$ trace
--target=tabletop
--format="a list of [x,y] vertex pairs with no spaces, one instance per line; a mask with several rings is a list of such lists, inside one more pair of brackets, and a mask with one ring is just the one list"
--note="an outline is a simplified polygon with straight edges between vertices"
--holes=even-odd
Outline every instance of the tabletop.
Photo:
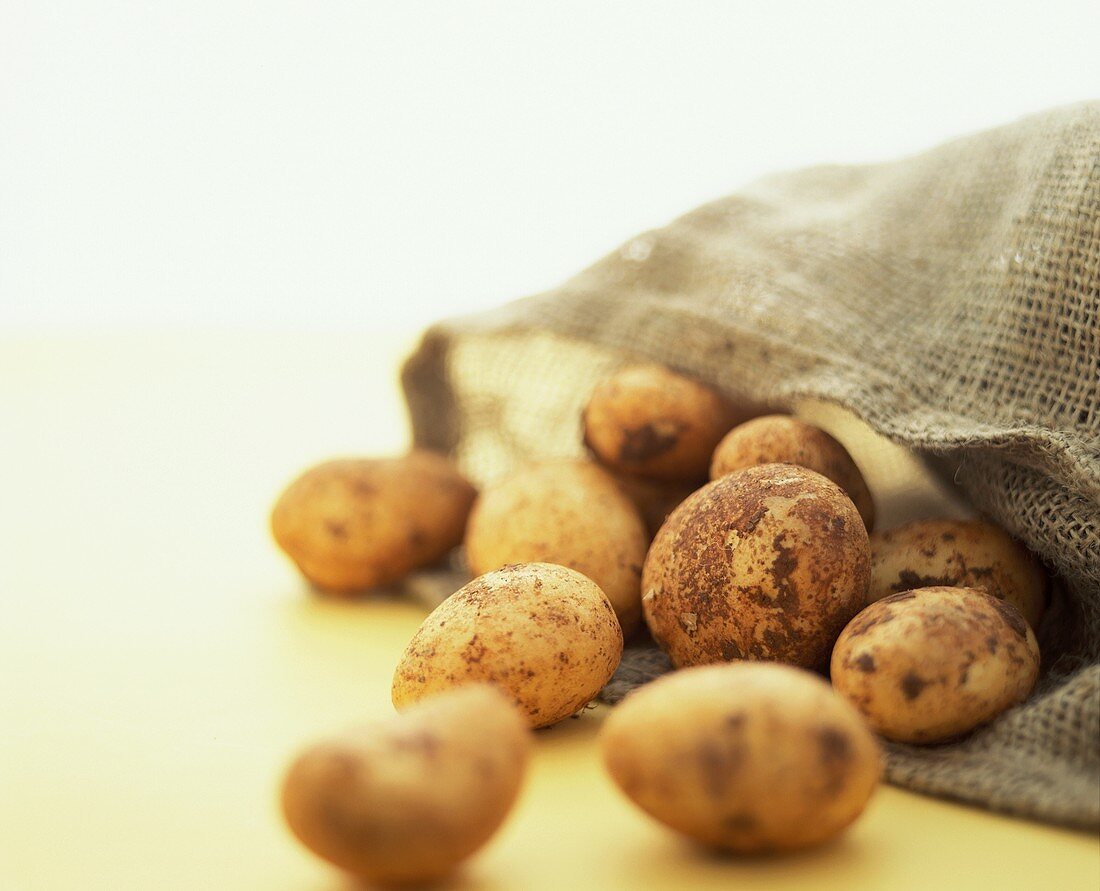
[[[288,333],[131,331],[0,338],[0,714],[0,887],[12,891],[47,889],[347,889],[355,886],[298,846],[281,824],[276,801],[279,776],[292,752],[314,738],[367,717],[392,713],[389,690],[392,668],[427,609],[390,594],[340,602],[312,596],[269,540],[266,515],[281,487],[301,469],[327,456],[398,451],[408,437],[394,371],[414,338],[401,331]],[[594,709],[537,735],[535,755],[518,805],[499,835],[444,888],[483,889],[884,888],[899,889],[968,887],[1090,889],[1100,888],[1100,846],[1095,835],[1012,819],[883,786],[862,818],[841,840],[811,852],[782,858],[728,858],[706,853],[652,823],[621,796],[601,769],[593,739],[605,712]]]

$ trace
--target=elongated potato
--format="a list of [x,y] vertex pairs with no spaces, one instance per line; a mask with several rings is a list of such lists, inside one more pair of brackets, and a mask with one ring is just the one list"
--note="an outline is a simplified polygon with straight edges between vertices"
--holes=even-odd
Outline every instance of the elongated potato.
[[474,681],[491,681],[509,694],[534,727],[548,726],[573,715],[590,702],[612,675],[622,657],[623,635],[610,603],[593,580],[565,567],[544,562],[509,566],[476,578],[442,603],[427,618],[408,645],[395,671],[392,690],[393,702],[399,709],[424,697]]
[[768,415],[749,420],[730,431],[717,446],[711,462],[710,475],[712,479],[755,465],[771,463],[787,463],[802,466],[822,474],[840,486],[854,503],[869,531],[874,526],[875,510],[870,490],[851,456],[842,444],[824,430],[795,418],[783,415]]
[[601,463],[616,470],[658,480],[689,481],[705,478],[715,446],[728,430],[747,415],[711,387],[658,365],[646,364],[626,367],[599,384],[592,394],[583,414],[584,441]]
[[641,625],[640,576],[649,538],[637,510],[608,473],[588,460],[559,460],[526,465],[506,479],[486,489],[474,505],[466,536],[466,554],[472,574],[480,575],[508,564],[534,562],[556,563],[576,570],[594,581],[610,601],[627,638]]
[[971,731],[1028,697],[1037,679],[1040,653],[1033,633],[1015,606],[973,588],[927,587],[888,596],[867,607],[852,620],[839,637],[832,656],[831,676],[834,687],[862,713],[871,727],[891,740],[912,743],[938,743]]
[[873,602],[889,595],[917,588],[943,586],[976,588],[1009,602],[1019,609],[1032,628],[1037,627],[1045,610],[1048,586],[1047,578],[1039,561],[1001,528],[986,522],[945,519],[922,519],[871,536],[872,571],[868,602]]
[[436,562],[461,542],[475,490],[446,457],[421,449],[396,458],[351,458],[328,461],[306,471],[282,493],[271,514],[271,528],[274,539],[310,582],[322,590],[340,593],[353,592],[394,582],[414,569]]
[[808,668],[825,669],[836,635],[864,604],[869,576],[870,555],[866,529],[852,502],[835,483],[808,469],[786,464],[755,466],[715,480],[689,497],[670,516],[651,545],[643,571],[643,611],[653,637],[677,667],[738,659],[782,661]]
[[486,843],[507,816],[517,796],[528,757],[531,737],[525,721],[506,696],[489,685],[475,684],[427,700],[400,715],[316,743],[302,752],[290,766],[282,784],[282,805],[288,826],[304,845],[320,857],[364,879],[387,883],[420,882],[440,878]]
[[635,691],[609,715],[599,735],[603,759],[612,777],[630,799],[649,814],[675,830],[703,843],[742,852],[793,850],[817,844],[836,836],[862,812],[879,780],[881,769],[879,747],[857,713],[817,676],[786,666],[746,662],[686,669],[665,676]]

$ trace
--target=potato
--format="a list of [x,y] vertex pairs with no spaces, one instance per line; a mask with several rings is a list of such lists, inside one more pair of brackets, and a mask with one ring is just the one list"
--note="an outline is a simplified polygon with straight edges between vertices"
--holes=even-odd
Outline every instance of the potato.
[[512,563],[545,562],[571,567],[594,581],[610,600],[626,637],[633,633],[641,622],[640,575],[649,540],[639,513],[608,473],[590,461],[564,460],[527,465],[503,481],[485,490],[474,505],[466,535],[466,554],[472,574],[479,575]]
[[688,482],[671,482],[652,480],[621,473],[612,473],[613,478],[638,511],[646,528],[649,539],[652,540],[671,512],[693,492],[707,482],[703,480]]
[[715,480],[692,495],[672,513],[653,542],[643,569],[643,611],[652,635],[676,667],[738,659],[782,661],[808,668],[825,669],[836,635],[865,603],[870,561],[867,531],[852,502],[835,483],[812,471],[786,463],[755,466]]
[[818,427],[785,415],[767,415],[749,420],[730,431],[719,443],[713,455],[710,470],[712,480],[754,465],[770,463],[787,463],[802,466],[822,474],[840,486],[854,503],[868,530],[873,529],[875,514],[874,503],[866,482],[849,453],[839,441]]
[[352,458],[332,460],[308,469],[282,493],[271,514],[271,530],[276,543],[296,563],[304,576],[318,588],[332,592],[351,592],[394,582],[414,569],[438,561],[461,542],[475,490],[446,457],[428,451],[416,450],[397,458]]
[[392,691],[393,703],[399,708],[434,693],[477,680],[493,681],[509,694],[535,728],[551,725],[572,715],[589,703],[613,674],[622,656],[623,638],[609,600],[592,580],[566,567],[542,562],[509,566],[476,578],[442,603],[425,620],[406,649],[395,672]]
[[725,433],[746,416],[718,392],[702,383],[658,365],[645,364],[626,367],[599,384],[591,395],[583,414],[584,440],[599,461],[610,468],[653,479],[690,481],[705,478],[714,448]]
[[395,717],[314,744],[295,758],[282,784],[282,805],[287,824],[303,844],[320,857],[361,878],[384,883],[420,882],[440,878],[486,843],[507,816],[517,796],[528,757],[531,737],[525,721],[503,693],[486,684],[470,685],[428,700]]
[[981,589],[1016,606],[1033,629],[1038,626],[1046,606],[1048,584],[1043,568],[1036,558],[1003,530],[989,523],[948,519],[925,519],[871,536],[872,572],[868,603],[891,594],[922,587],[937,586],[971,587]]
[[842,631],[832,655],[831,676],[834,687],[862,713],[874,730],[891,740],[910,743],[937,743],[967,733],[1028,697],[1038,675],[1039,650],[1033,633],[1015,606],[973,588],[927,587],[888,596],[867,607]]
[[667,675],[635,691],[609,715],[599,735],[603,759],[613,779],[639,807],[669,827],[706,844],[748,853],[797,849],[821,843],[843,831],[862,812],[882,773],[879,746],[856,712],[817,676],[786,666],[743,662],[724,665],[697,667]]

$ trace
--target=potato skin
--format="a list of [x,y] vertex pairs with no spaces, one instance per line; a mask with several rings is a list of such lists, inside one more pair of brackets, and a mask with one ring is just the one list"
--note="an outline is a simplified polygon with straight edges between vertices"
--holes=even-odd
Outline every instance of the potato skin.
[[394,582],[412,570],[436,562],[462,541],[467,517],[477,492],[449,459],[439,454],[423,450],[415,450],[397,458],[349,458],[327,461],[309,469],[290,484],[277,501],[271,515],[271,532],[277,544],[297,565],[304,576],[320,590],[336,593],[349,593]]
[[871,535],[872,573],[868,602],[873,602],[891,594],[922,587],[939,586],[971,587],[981,589],[1016,606],[1033,629],[1037,627],[1045,610],[1049,583],[1039,561],[1001,528],[985,522],[944,519],[924,519]]
[[831,691],[827,683],[810,673],[787,666],[742,662],[690,668],[667,675],[633,692],[606,720],[599,739],[604,762],[617,785],[642,809],[671,828],[706,844],[748,853],[799,849],[823,842],[845,829],[863,810],[882,774],[879,746],[855,710]]
[[714,448],[725,433],[747,415],[711,387],[659,365],[645,364],[625,367],[596,386],[583,412],[584,441],[601,463],[616,470],[658,480],[693,480],[705,478]]
[[570,567],[594,581],[610,601],[627,638],[641,625],[641,569],[649,542],[640,514],[607,472],[588,460],[560,460],[527,465],[499,483],[487,488],[475,502],[466,534],[466,555],[472,573],[477,576],[513,563],[546,562]]
[[1040,652],[1033,632],[1013,605],[974,588],[928,587],[891,595],[870,605],[851,621],[841,634],[832,655],[831,676],[834,687],[859,710],[878,733],[891,740],[919,744],[937,743],[965,734],[1027,698],[1037,680]]
[[533,727],[549,726],[574,714],[590,702],[609,679],[621,660],[624,639],[609,600],[592,580],[566,567],[545,563],[512,565],[476,578],[447,599],[428,616],[407,647],[395,671],[392,692],[394,705],[401,708],[428,695],[478,680],[492,681],[511,696]]
[[817,473],[792,464],[759,465],[717,479],[693,494],[671,514],[652,544],[643,571],[643,612],[654,638],[676,667],[741,659],[788,662],[806,668],[825,669],[836,635],[864,604],[871,563],[866,529],[853,504],[836,484]]
[[487,684],[470,685],[426,701],[393,718],[321,741],[304,750],[291,764],[282,784],[282,807],[287,824],[303,844],[320,857],[361,878],[386,883],[420,882],[442,877],[479,848],[494,834],[509,812],[517,796],[529,754],[530,734],[523,718],[504,694]]
[[714,451],[710,468],[710,478],[714,479],[754,465],[770,463],[787,463],[802,466],[822,474],[840,486],[854,503],[869,531],[874,527],[875,506],[869,489],[857,465],[841,443],[821,428],[786,415],[768,415],[749,420],[733,429],[723,438]]

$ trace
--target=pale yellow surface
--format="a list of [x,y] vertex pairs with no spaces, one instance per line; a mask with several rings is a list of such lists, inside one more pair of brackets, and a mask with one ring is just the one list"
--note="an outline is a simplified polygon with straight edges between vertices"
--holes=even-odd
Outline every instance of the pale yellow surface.
[[[424,608],[386,598],[339,604],[312,598],[267,539],[266,512],[281,486],[303,466],[329,455],[397,450],[405,437],[392,368],[411,339],[397,334],[266,335],[219,334],[80,337],[0,342],[0,890],[49,889],[347,889],[349,883],[300,848],[283,830],[274,800],[286,758],[305,740],[363,717],[388,713],[391,670]],[[541,734],[522,800],[504,829],[451,887],[467,889],[913,888],[1090,889],[1100,888],[1100,849],[1092,835],[1041,826],[883,788],[864,817],[840,843],[788,859],[721,860],[680,841],[631,807],[601,772],[593,739],[601,717],[598,710]]]

